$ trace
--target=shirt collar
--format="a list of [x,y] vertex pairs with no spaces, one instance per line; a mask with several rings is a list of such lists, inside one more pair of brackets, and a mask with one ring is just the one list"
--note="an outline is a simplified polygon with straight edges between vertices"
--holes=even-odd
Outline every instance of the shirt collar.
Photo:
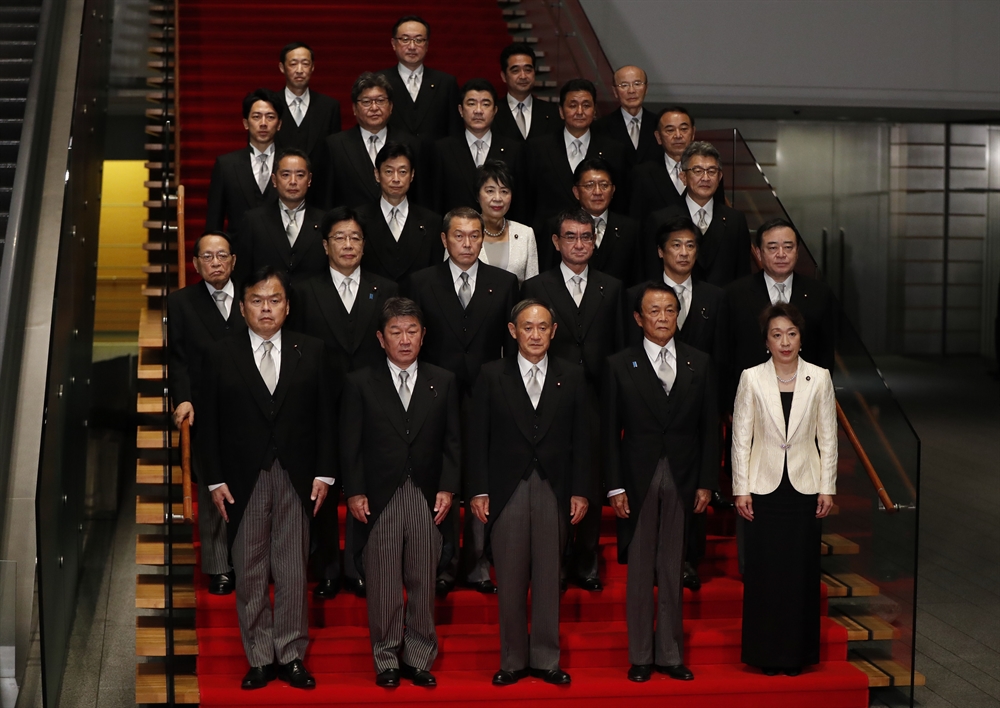
[[416,74],[418,78],[422,78],[424,67],[422,64],[414,70],[412,71],[401,63],[398,63],[398,69],[399,73],[405,84],[408,80],[411,74]]
[[537,366],[541,375],[544,377],[547,371],[548,358],[547,353],[537,364],[533,364],[525,358],[523,356],[519,351],[516,357],[520,373],[523,378],[527,377],[532,366]]
[[481,139],[487,148],[491,147],[492,134],[491,129],[487,131],[482,138],[478,138],[467,129],[465,131],[465,135],[468,145],[471,149],[476,141]]
[[609,217],[609,209],[607,209],[602,213],[598,215],[594,216],[593,217],[596,227],[596,223],[599,219],[603,219],[606,227],[608,223]]
[[273,142],[263,151],[258,150],[254,145],[250,144],[251,149],[253,157],[256,158],[261,154],[265,154],[269,156],[273,156],[275,149],[274,142]]
[[449,257],[448,262],[454,283],[458,281],[462,272],[466,272],[469,276],[470,280],[474,283],[477,276],[479,265],[479,261],[478,259],[470,266],[468,270],[464,271]]
[[693,289],[692,280],[690,275],[683,281],[679,283],[674,282],[664,271],[663,280],[665,284],[676,290],[678,287],[682,286],[688,289]]
[[588,153],[591,140],[592,131],[588,129],[588,130],[584,135],[579,138],[574,137],[564,126],[564,131],[563,131],[565,146],[568,153],[574,140],[580,140],[582,144],[581,147],[581,151],[584,156]]
[[376,135],[383,145],[383,147],[387,139],[387,126],[384,127],[376,133],[372,133],[364,128],[359,126],[366,152],[368,148],[368,143],[371,135]]
[[589,273],[589,264],[584,268],[583,272],[578,274],[569,269],[564,262],[560,261],[559,266],[565,282],[568,285],[572,278],[579,275],[584,282],[587,282]]
[[[248,329],[253,352],[257,352],[261,345],[265,340],[251,329]],[[280,355],[281,351],[281,330],[280,330],[272,336],[269,341],[273,343],[275,349]]]
[[360,264],[348,275],[345,275],[332,267],[330,267],[330,272],[333,283],[336,288],[340,288],[344,280],[350,280],[356,284],[360,282]]
[[[231,278],[221,290],[230,298],[235,299],[235,288]],[[214,298],[214,294],[216,291],[215,287],[206,281],[203,281],[209,292]]]
[[665,165],[668,172],[672,174],[674,170],[675,166],[679,166],[679,162],[674,160],[666,153],[664,153]]
[[418,362],[416,359],[408,368],[404,369],[399,367],[387,358],[386,360],[393,380],[394,386],[398,384],[400,372],[406,370],[410,375],[408,381],[412,391],[412,387],[416,378],[418,369]]
[[507,102],[512,112],[516,110],[519,103],[523,103],[524,109],[530,111],[533,103],[533,98],[530,93],[523,101],[519,101],[509,93],[507,95]]
[[627,128],[633,118],[639,118],[640,129],[644,116],[644,110],[641,106],[639,111],[634,117],[623,108],[620,108],[620,110]]
[[[297,97],[286,85],[284,93],[286,104],[291,107]],[[308,87],[307,87],[301,96],[303,109],[309,107],[310,93]]]
[[696,216],[699,209],[704,209],[706,214],[706,220],[710,221],[712,219],[714,211],[714,199],[710,199],[704,206],[698,204],[689,195],[685,195],[685,200],[691,216],[697,225],[698,220]]
[[[648,339],[643,337],[643,347],[652,365],[656,367],[656,362],[660,356],[660,352],[663,348]],[[673,336],[665,346],[668,352],[668,359],[672,359],[674,368],[676,371],[676,348]]]
[[293,209],[289,210],[288,208],[280,198],[279,198],[277,202],[280,211],[283,216],[286,216],[286,212],[289,211],[296,213],[304,211],[306,208],[306,202],[304,199],[298,206]]
[[390,217],[390,215],[393,208],[397,209],[397,219],[401,218],[405,220],[408,214],[408,200],[405,196],[398,206],[394,207],[384,197],[380,197],[380,204],[382,212],[387,222]]
[[[765,271],[763,271],[764,278],[768,293],[770,294],[777,282]],[[790,298],[790,293],[793,283],[794,272],[789,274],[787,278],[782,282],[786,287],[786,293]]]

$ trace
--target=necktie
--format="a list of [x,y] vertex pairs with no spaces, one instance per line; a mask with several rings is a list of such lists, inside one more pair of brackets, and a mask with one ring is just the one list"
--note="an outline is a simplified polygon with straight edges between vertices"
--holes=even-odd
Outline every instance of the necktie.
[[399,220],[399,213],[398,208],[395,207],[390,210],[390,218],[388,224],[390,230],[395,240],[398,242],[400,238],[402,226]]
[[599,248],[606,230],[606,221],[600,217],[595,220],[595,248]]
[[697,213],[698,219],[697,225],[703,235],[708,228],[708,224],[706,218],[706,212],[704,208],[700,208]]
[[226,302],[227,294],[221,290],[217,290],[212,293],[217,307],[224,320],[228,320],[228,314],[226,310]]
[[408,410],[408,406],[411,398],[411,391],[408,384],[409,372],[404,370],[399,372],[399,382],[398,393],[404,410]]
[[468,273],[464,272],[460,275],[462,282],[458,292],[458,296],[463,310],[466,308],[471,300],[472,292],[470,285]]
[[574,139],[571,144],[570,161],[572,169],[575,170],[580,161],[582,161],[582,141],[578,139]]
[[784,303],[788,303],[788,299],[786,293],[786,283],[776,283],[775,286],[778,292],[777,302]]
[[352,287],[352,280],[349,278],[345,278],[342,282],[340,288],[340,295],[343,303],[347,311],[351,311],[354,299],[354,295]]
[[407,90],[413,102],[416,102],[420,87],[419,78],[416,72],[412,72],[407,81]]
[[582,282],[583,278],[579,275],[575,275],[570,279],[573,284],[573,288],[571,294],[577,306],[580,306],[583,296]]
[[262,378],[270,393],[273,393],[276,387],[277,379],[275,364],[271,354],[274,344],[270,341],[264,341],[261,345],[264,351],[260,366],[260,373]]
[[529,377],[526,386],[526,390],[533,407],[537,409],[542,390],[538,377],[539,370],[537,365],[532,365],[528,375]]
[[296,96],[293,102],[292,111],[293,117],[297,125],[301,125],[304,116],[302,107],[303,101],[302,96]]
[[378,138],[377,135],[371,135],[369,138],[369,145],[368,149],[369,155],[373,165],[375,164],[377,153],[377,142]]
[[475,140],[474,145],[476,150],[475,159],[475,163],[477,167],[481,167],[484,163],[486,154],[485,143],[483,140]]
[[515,116],[515,121],[518,128],[524,138],[527,139],[528,131],[524,114],[525,107],[522,101],[517,104],[517,110]]
[[671,389],[675,378],[675,372],[668,362],[668,349],[665,347],[661,349],[659,357],[659,364],[657,368],[657,376],[661,383],[665,392],[669,395]]
[[299,231],[299,227],[297,223],[297,210],[285,209],[285,211],[288,217],[288,224],[286,228],[286,235],[289,241],[290,246],[294,247]]
[[685,187],[679,178],[680,163],[675,163],[671,171],[671,178],[678,192],[683,194]]
[[686,286],[682,285],[678,285],[675,289],[679,301],[680,311],[678,314],[677,323],[678,327],[682,328],[687,317],[689,308],[687,290]]
[[266,190],[269,180],[269,175],[267,167],[267,153],[262,153],[257,156],[259,166],[258,164],[257,184],[262,194]]
[[629,129],[629,135],[632,143],[635,149],[638,149],[639,134],[640,128],[640,122],[638,117],[633,117],[630,122]]

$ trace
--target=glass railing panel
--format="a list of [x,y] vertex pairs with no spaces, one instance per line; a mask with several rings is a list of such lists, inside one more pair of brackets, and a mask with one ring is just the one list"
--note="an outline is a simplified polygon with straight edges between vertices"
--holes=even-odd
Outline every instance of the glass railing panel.
[[17,563],[13,561],[0,561],[0,706],[13,706],[16,701],[18,689],[15,676],[15,623],[17,604],[15,600]]

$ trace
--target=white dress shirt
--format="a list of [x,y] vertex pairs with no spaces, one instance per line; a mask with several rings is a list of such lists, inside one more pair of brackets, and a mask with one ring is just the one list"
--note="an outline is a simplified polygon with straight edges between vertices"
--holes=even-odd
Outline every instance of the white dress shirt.
[[[607,228],[609,216],[609,210],[605,210],[602,214],[593,217],[595,222],[594,231],[595,240],[594,242],[595,250],[599,248],[603,240]],[[603,220],[603,228],[599,233],[598,226],[598,220]]]
[[250,144],[251,152],[250,162],[255,182],[260,172],[260,166],[258,158],[262,153],[267,156],[265,162],[267,168],[268,174],[273,173],[273,161],[275,153],[275,146],[273,142],[263,151],[259,151],[254,145]]
[[[589,130],[579,138],[574,137],[565,127],[563,133],[567,158],[571,167],[574,171],[579,163],[587,156],[591,139],[591,131]],[[577,140],[581,141],[580,154],[575,158],[572,157],[572,143]]]
[[[360,266],[357,266],[349,275],[345,275],[331,267],[330,272],[333,284],[337,288],[338,292],[347,312],[351,312],[360,287]],[[342,287],[345,280],[351,281],[350,294],[345,296],[342,290]]]
[[[641,135],[641,128],[644,115],[644,109],[640,107],[639,112],[634,116],[629,113],[625,108],[620,108],[621,114],[625,123],[626,133],[628,134],[633,119],[638,119],[637,132],[637,143],[638,141],[638,136]],[[638,149],[637,144],[634,149]]]
[[548,358],[547,353],[537,364],[533,364],[525,358],[524,358],[519,351],[516,357],[522,380],[526,390],[530,380],[530,373],[532,366],[537,366],[538,370],[535,377],[538,382],[540,389],[544,389],[545,378],[547,371]]
[[[228,321],[234,301],[235,295],[235,289],[231,278],[221,290],[227,296],[224,302],[224,307],[226,312],[225,319]],[[206,281],[203,281],[214,301],[215,287]]]
[[580,284],[581,292],[585,295],[588,280],[589,270],[589,265],[585,267],[581,273],[577,274],[567,267],[564,262],[560,261],[559,267],[564,280],[565,285],[572,298],[575,287],[571,279],[578,276],[581,278]]
[[[396,217],[401,236],[408,214],[408,198],[404,197],[399,204],[395,207],[386,200],[383,195],[380,199],[380,205],[387,227],[390,222],[392,209],[396,209],[397,212]],[[399,237],[393,234],[394,238],[398,241]]]
[[517,107],[519,103],[523,103],[523,108],[522,112],[524,119],[526,132],[530,134],[533,100],[533,96],[529,94],[524,100],[520,102],[510,94],[507,94],[507,102],[512,115],[515,119],[515,124],[518,110]]
[[[284,202],[279,199],[278,204],[283,228],[287,231],[290,221],[290,217],[288,207]],[[306,203],[304,199],[299,205],[290,211],[296,214],[296,223],[300,233],[303,226],[303,218],[306,207]]]
[[703,207],[692,199],[690,195],[685,196],[686,205],[689,211],[691,218],[697,226],[699,223],[698,211],[703,208],[705,212],[705,223],[710,226],[712,222],[714,210],[714,199],[710,199]]
[[376,136],[375,150],[377,154],[386,143],[387,137],[387,127],[383,127],[378,133],[372,133],[364,128],[359,126],[365,152],[369,152],[369,144],[371,136]]
[[408,372],[409,376],[407,380],[407,385],[410,389],[411,393],[411,401],[418,373],[418,361],[415,360],[409,367],[403,369],[395,364],[387,357],[387,361],[394,389],[398,391],[400,384],[400,372],[404,371]]
[[469,277],[470,298],[474,296],[476,279],[478,274],[479,260],[475,261],[465,272],[453,261],[449,258],[448,262],[453,279],[455,291],[457,296],[462,284],[461,274],[464,272],[467,273]]
[[284,92],[285,101],[290,110],[291,115],[295,120],[294,104],[297,98],[301,98],[301,119],[296,120],[296,125],[301,125],[301,120],[303,120],[308,111],[310,99],[310,94],[308,86],[300,97],[296,96],[286,85]]
[[[764,278],[771,304],[775,304],[779,302],[779,290],[776,286],[777,282],[771,276],[764,272]],[[790,303],[792,293],[794,273],[790,273],[783,282],[785,286],[785,302]]]
[[[680,299],[683,293],[682,313],[678,313],[678,321],[684,319],[685,321],[690,312],[691,303],[693,295],[693,281],[690,274],[687,279],[680,283],[676,283],[664,273],[663,278],[664,283],[673,289]],[[683,319],[680,315],[683,314]]]
[[[411,75],[415,75],[416,94],[418,94],[422,85],[422,78],[424,71],[423,64],[412,71],[400,63],[398,66],[398,71],[409,95]],[[415,101],[415,97],[411,95],[411,99]]]
[[[665,165],[669,176],[679,194],[683,194],[686,188],[685,184],[681,180],[679,174],[680,168],[680,164],[678,161],[674,161],[670,156],[665,153],[664,155]],[[675,175],[675,169],[677,172]]]
[[466,128],[465,135],[473,161],[475,162],[477,150],[475,146],[475,143],[480,140],[484,143],[482,159],[484,162],[491,148],[492,135],[492,131],[488,129],[482,138],[478,138]]

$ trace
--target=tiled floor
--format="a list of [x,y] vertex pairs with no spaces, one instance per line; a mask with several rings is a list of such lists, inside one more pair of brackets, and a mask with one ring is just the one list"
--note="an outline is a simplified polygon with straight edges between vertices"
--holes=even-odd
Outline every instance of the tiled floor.
[[[927,676],[927,686],[916,690],[917,705],[929,708],[983,708],[1000,706],[1000,393],[994,367],[978,359],[919,360],[889,357],[878,360],[882,371],[923,441],[921,492],[918,604],[917,669]],[[61,705],[76,708],[128,708],[134,705],[135,648],[134,643],[134,552],[133,489],[125,490],[119,521],[92,522]],[[37,643],[18,706],[25,708],[39,707]],[[905,705],[893,696],[876,696],[873,707]]]

